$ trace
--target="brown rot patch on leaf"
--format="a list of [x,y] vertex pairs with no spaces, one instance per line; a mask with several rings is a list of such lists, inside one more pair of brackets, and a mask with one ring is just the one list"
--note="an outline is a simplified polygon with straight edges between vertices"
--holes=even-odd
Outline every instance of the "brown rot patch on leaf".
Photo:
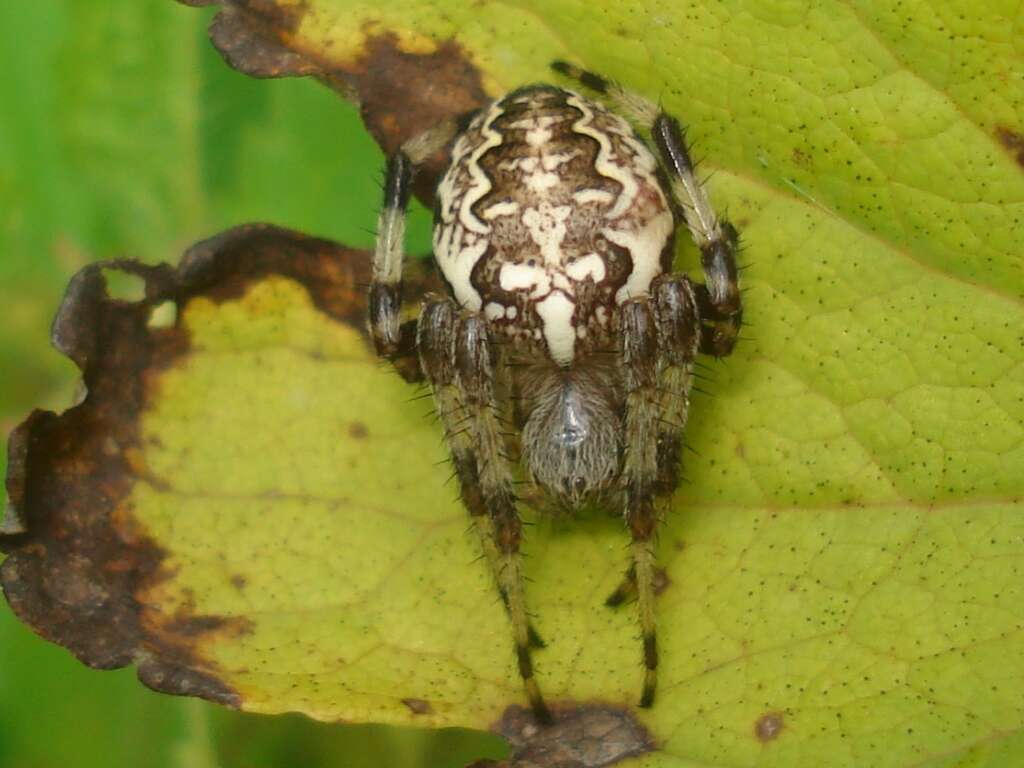
[[[52,343],[80,367],[88,395],[61,415],[36,410],[11,434],[7,483],[9,502],[0,532],[0,548],[9,555],[0,569],[3,591],[15,614],[42,636],[65,647],[90,667],[109,669],[137,663],[139,677],[147,686],[169,693],[198,696],[232,706],[240,704],[239,695],[222,681],[217,665],[203,654],[204,646],[219,637],[236,637],[250,631],[245,620],[201,613],[188,590],[174,602],[154,597],[174,574],[166,562],[167,553],[145,533],[133,517],[129,493],[139,479],[140,419],[152,394],[148,381],[153,371],[169,365],[189,351],[187,332],[176,326],[154,328],[148,323],[152,307],[171,300],[180,308],[194,297],[223,298],[241,293],[249,282],[270,274],[287,276],[305,285],[317,306],[332,319],[361,326],[365,307],[359,284],[368,278],[368,255],[269,226],[255,225],[236,229],[191,248],[178,269],[122,261],[88,266],[73,278],[53,325]],[[136,302],[109,298],[103,271],[120,270],[144,279],[144,297]]]
[[154,634],[166,633],[170,636],[187,639],[200,637],[212,632],[220,632],[226,634],[241,635],[250,631],[250,622],[242,617],[229,619],[219,616],[197,615],[194,594],[189,590],[184,590],[185,602],[177,607],[169,616],[164,610],[143,611],[142,622],[147,631]]
[[362,329],[365,324],[365,287],[370,281],[369,259],[359,252],[346,249],[328,241],[305,236],[269,225],[250,225],[230,230],[194,245],[185,253],[177,272],[178,279],[188,287],[187,297],[200,293],[207,298],[221,301],[239,298],[249,285],[272,274],[294,279],[306,288],[318,309],[334,319]]
[[777,738],[784,727],[784,721],[782,713],[778,712],[768,712],[759,717],[754,726],[754,733],[757,739],[762,742],[769,742]]
[[1024,135],[1005,126],[998,126],[996,129],[996,135],[1001,144],[1012,153],[1013,153],[1017,163],[1024,169]]
[[224,10],[216,16],[210,27],[210,38],[227,63],[235,69],[256,78],[272,78],[288,76],[324,75],[324,67],[313,59],[288,47],[278,36],[291,32],[297,24],[300,17],[300,9],[296,7],[285,10],[268,3],[250,3],[225,4]]
[[305,1],[280,3],[275,0],[177,0],[182,4],[195,7],[221,6],[221,11],[214,17],[209,30],[211,41],[230,66],[245,74],[259,78],[270,78],[294,76],[314,76],[330,79],[332,66],[294,37],[309,10]]
[[657,567],[654,571],[654,587],[656,595],[660,595],[671,586],[671,580],[666,569],[662,567]]
[[562,705],[553,708],[555,723],[544,728],[538,725],[530,710],[517,706],[509,707],[493,729],[505,737],[513,748],[513,756],[507,764],[508,768],[600,768],[614,765],[622,760],[655,750],[654,740],[629,709],[603,704]]
[[[365,124],[386,153],[394,151],[406,140],[446,119],[466,116],[488,101],[477,70],[457,43],[451,40],[441,41],[434,53],[424,54],[403,52],[393,34],[367,37],[364,47],[365,53],[343,76],[356,92]],[[424,200],[432,198],[434,185],[446,162],[443,151],[425,164],[417,178],[417,195]]]
[[[386,153],[393,151],[408,139],[446,119],[464,116],[488,101],[479,71],[463,49],[453,40],[437,40],[435,49],[429,53],[404,51],[399,39],[390,32],[379,33],[367,28],[358,50],[332,50],[331,39],[314,39],[303,34],[300,23],[309,11],[305,3],[280,3],[273,0],[179,0],[190,5],[220,4],[222,9],[210,26],[211,40],[231,67],[255,77],[314,76],[359,104],[365,124]],[[441,152],[424,166],[416,179],[416,193],[425,203],[431,200],[436,180],[445,162],[445,152]]]
[[350,436],[355,439],[364,439],[368,437],[369,433],[367,426],[362,422],[358,421],[354,421],[349,425],[349,429],[348,431]]
[[[365,334],[365,292],[371,278],[368,254],[343,248],[329,241],[306,236],[269,225],[255,224],[229,230],[191,247],[184,255],[176,278],[188,286],[189,294],[175,293],[179,300],[200,293],[206,298],[221,301],[239,298],[249,285],[269,275],[279,275],[293,279],[302,284],[319,310],[337,321],[349,324]],[[412,302],[429,291],[441,290],[440,281],[431,265],[418,260],[407,263],[403,276],[405,296]],[[407,381],[417,381],[422,377],[414,354],[395,363],[395,368]],[[181,335],[163,337],[162,344],[171,345],[182,342]],[[174,359],[171,355],[164,354],[162,360]]]
[[424,715],[433,713],[433,708],[429,701],[417,698],[403,698],[402,702],[414,715]]

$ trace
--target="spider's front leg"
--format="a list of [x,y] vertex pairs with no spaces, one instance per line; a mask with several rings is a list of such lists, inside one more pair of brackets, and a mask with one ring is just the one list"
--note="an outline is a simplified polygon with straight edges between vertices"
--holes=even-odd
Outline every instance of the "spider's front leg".
[[405,220],[412,187],[414,169],[450,142],[458,129],[459,121],[448,120],[410,139],[389,157],[385,174],[382,205],[378,220],[376,244],[372,264],[372,279],[368,298],[369,330],[377,354],[393,363],[406,380],[419,379],[419,371],[405,363],[416,360],[416,320],[401,323]]
[[692,285],[684,275],[668,275],[660,278],[653,284],[651,297],[627,301],[620,309],[621,361],[626,402],[625,409],[625,458],[623,470],[625,497],[625,519],[631,534],[632,564],[625,583],[609,599],[609,605],[621,602],[629,591],[635,590],[643,641],[644,682],[640,705],[647,708],[653,704],[656,690],[658,659],[654,605],[656,586],[654,540],[660,517],[656,499],[671,496],[677,484],[681,442],[689,407],[688,397],[692,378],[692,363],[698,347],[700,331],[698,308]]
[[418,343],[422,368],[433,389],[438,411],[445,429],[463,500],[479,537],[485,556],[490,563],[513,629],[515,652],[527,695],[537,720],[548,724],[553,720],[535,679],[530,648],[541,642],[529,623],[525,602],[520,549],[522,526],[516,507],[512,468],[504,453],[504,442],[495,393],[492,353],[484,318],[478,314],[460,313],[453,301],[447,297],[429,296],[420,317]]
[[717,216],[695,171],[683,130],[678,120],[641,95],[628,91],[617,83],[563,61],[554,61],[551,66],[554,70],[611,99],[636,123],[649,128],[651,137],[671,181],[675,197],[681,206],[688,229],[700,251],[706,285],[697,287],[702,322],[700,351],[718,357],[729,355],[735,345],[742,322],[742,309],[738,279],[737,254],[739,247],[738,233],[729,221]]
[[701,319],[709,324],[702,326],[699,351],[719,357],[729,355],[734,348],[742,322],[742,309],[738,279],[737,253],[739,248],[739,235],[730,222],[717,216],[696,174],[678,119],[659,111],[651,127],[651,135],[665,165],[670,172],[677,198],[683,206],[687,225],[700,251],[706,285],[699,286],[698,295],[701,306]]
[[404,256],[405,217],[411,188],[413,165],[406,152],[400,149],[389,158],[386,173],[383,206],[379,215],[377,237],[372,266],[372,282],[370,288],[368,302],[370,332],[377,354],[391,361],[407,356],[415,347],[415,328],[407,325],[404,331],[401,322],[402,288],[402,275]]

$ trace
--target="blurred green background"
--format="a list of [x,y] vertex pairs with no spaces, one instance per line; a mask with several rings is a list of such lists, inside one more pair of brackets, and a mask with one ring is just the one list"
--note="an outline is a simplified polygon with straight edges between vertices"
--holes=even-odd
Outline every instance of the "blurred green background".
[[[267,221],[363,247],[371,245],[383,158],[360,124],[356,110],[321,85],[309,80],[256,81],[229,70],[207,41],[206,27],[213,12],[187,8],[170,1],[37,0],[0,3],[0,300],[0,427],[5,436],[32,407],[62,409],[70,401],[78,378],[75,368],[48,346],[48,326],[70,276],[89,261],[122,256],[172,263],[191,242],[246,221]],[[200,702],[157,695],[140,686],[131,670],[99,672],[86,669],[63,650],[36,638],[0,601],[0,768],[222,766],[226,768],[408,766],[463,766],[476,757],[503,755],[502,742],[479,734],[317,724],[299,716],[272,718],[241,715]],[[419,208],[410,229],[410,248],[427,251],[430,217]]]

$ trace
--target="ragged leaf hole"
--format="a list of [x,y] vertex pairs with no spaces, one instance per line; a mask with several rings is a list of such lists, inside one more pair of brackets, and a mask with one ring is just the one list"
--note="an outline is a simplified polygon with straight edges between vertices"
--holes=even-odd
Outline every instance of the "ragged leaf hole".
[[174,327],[177,321],[177,305],[172,301],[168,300],[154,306],[150,311],[146,326],[151,329],[162,329]]
[[106,288],[106,293],[112,299],[125,302],[138,303],[146,297],[146,280],[138,275],[114,268],[107,268],[102,270]]

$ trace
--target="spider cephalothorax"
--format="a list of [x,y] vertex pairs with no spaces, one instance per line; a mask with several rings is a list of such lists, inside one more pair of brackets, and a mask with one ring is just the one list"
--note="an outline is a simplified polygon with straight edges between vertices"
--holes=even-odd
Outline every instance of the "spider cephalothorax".
[[[653,540],[659,516],[655,503],[675,490],[694,359],[698,351],[720,356],[732,351],[741,317],[735,260],[737,236],[730,224],[717,218],[697,180],[677,121],[647,102],[590,73],[557,63],[555,69],[606,95],[651,136],[661,164],[625,118],[576,93],[549,85],[524,86],[461,120],[447,122],[407,143],[390,158],[370,295],[370,328],[378,352],[392,360],[416,353],[444,424],[461,492],[511,620],[519,666],[533,710],[542,722],[551,718],[534,676],[530,649],[542,644],[527,620],[519,552],[522,530],[515,493],[517,473],[555,507],[577,508],[592,502],[620,507],[634,543],[626,584],[609,599],[610,604],[635,591],[639,608],[646,671],[641,706],[653,704],[658,656],[655,637]],[[433,250],[449,294],[427,296],[417,322],[400,324],[402,237],[413,166],[450,143],[450,163],[437,188]],[[682,217],[701,251],[707,286],[671,272],[674,232]]]

